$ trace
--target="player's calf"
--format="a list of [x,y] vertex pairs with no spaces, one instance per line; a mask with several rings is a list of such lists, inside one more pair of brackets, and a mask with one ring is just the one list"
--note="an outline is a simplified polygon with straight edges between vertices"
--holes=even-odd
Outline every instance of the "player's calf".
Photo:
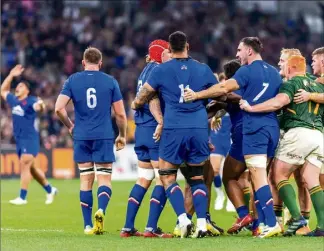
[[93,199],[92,188],[95,176],[94,171],[93,163],[82,163],[84,164],[79,164],[80,178],[80,203],[82,211],[85,233],[90,231],[86,231],[86,229],[90,229],[93,227],[92,218],[92,213]]

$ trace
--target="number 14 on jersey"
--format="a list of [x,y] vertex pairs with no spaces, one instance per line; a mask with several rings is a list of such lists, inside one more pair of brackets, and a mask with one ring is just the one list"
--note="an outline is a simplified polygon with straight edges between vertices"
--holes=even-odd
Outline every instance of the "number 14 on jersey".
[[180,88],[181,92],[180,96],[179,103],[184,103],[184,90],[188,88],[189,89],[190,88],[189,85],[186,85],[185,89],[183,84],[182,84],[178,86]]

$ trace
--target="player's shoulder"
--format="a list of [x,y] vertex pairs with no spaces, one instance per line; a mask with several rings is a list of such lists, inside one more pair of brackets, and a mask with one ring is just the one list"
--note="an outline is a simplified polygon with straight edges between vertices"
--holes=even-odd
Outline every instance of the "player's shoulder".
[[28,96],[28,100],[32,102],[36,102],[38,99],[36,96],[30,95]]

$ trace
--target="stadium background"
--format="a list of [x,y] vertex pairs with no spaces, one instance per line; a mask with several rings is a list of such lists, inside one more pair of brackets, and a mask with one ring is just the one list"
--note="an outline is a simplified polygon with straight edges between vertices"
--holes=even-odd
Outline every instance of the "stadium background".
[[[130,1],[70,1],[62,0],[48,1],[17,0],[17,1],[1,1],[1,79],[3,80],[13,66],[18,63],[24,65],[26,69],[22,78],[28,80],[32,87],[32,93],[43,98],[47,106],[47,112],[38,119],[40,129],[42,152],[39,161],[44,170],[49,169],[48,175],[56,177],[74,177],[75,173],[73,162],[58,161],[72,159],[72,140],[53,112],[55,100],[66,78],[74,72],[82,70],[81,62],[83,50],[91,44],[103,51],[103,71],[112,75],[118,80],[124,99],[128,120],[128,143],[134,143],[134,127],[133,112],[129,107],[135,95],[137,79],[145,64],[145,57],[150,41],[160,38],[167,40],[169,34],[176,30],[182,30],[188,35],[191,56],[207,64],[216,72],[220,72],[225,61],[234,57],[238,41],[245,36],[259,36],[264,44],[263,59],[276,66],[281,48],[299,48],[306,57],[309,68],[311,51],[324,44],[323,28],[324,10],[324,1],[170,1],[162,0],[150,1],[146,0]],[[6,177],[19,174],[18,160],[14,153],[14,140],[12,132],[12,124],[9,106],[1,102],[1,142],[3,151],[1,157],[1,174]],[[118,167],[121,173],[130,171],[135,161],[131,147],[121,155],[122,159],[132,155],[131,159]],[[73,109],[71,105],[68,110],[72,114]]]

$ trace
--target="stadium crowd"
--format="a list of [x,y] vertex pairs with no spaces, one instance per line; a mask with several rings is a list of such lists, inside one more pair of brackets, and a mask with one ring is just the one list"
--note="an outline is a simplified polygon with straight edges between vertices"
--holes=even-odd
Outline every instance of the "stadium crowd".
[[[267,14],[259,9],[257,5],[249,12],[239,8],[231,1],[225,2],[181,2],[159,1],[151,2],[143,0],[133,3],[130,9],[121,4],[116,3],[107,8],[93,9],[64,6],[60,0],[53,4],[46,1],[37,2],[36,1],[2,1],[1,12],[1,54],[1,79],[5,78],[12,67],[18,63],[24,65],[26,69],[23,76],[31,85],[34,94],[41,97],[47,105],[47,113],[39,118],[41,141],[41,145],[46,148],[72,146],[72,140],[68,135],[68,131],[60,122],[53,112],[55,100],[67,76],[82,69],[81,60],[84,49],[90,45],[97,47],[103,52],[103,64],[102,71],[112,75],[118,80],[124,99],[128,120],[128,142],[132,142],[134,137],[134,127],[133,112],[130,108],[131,101],[134,99],[138,77],[145,65],[145,57],[148,44],[153,40],[159,38],[166,39],[170,33],[176,30],[182,30],[188,35],[190,43],[190,55],[195,58],[208,64],[214,72],[219,72],[225,60],[232,58],[235,53],[239,39],[245,36],[257,36],[261,38],[267,50],[263,52],[263,59],[272,64],[277,65],[281,48],[298,48],[306,55],[310,55],[313,49],[318,47],[323,43],[318,39],[313,39],[308,26],[301,15],[295,20],[287,17]],[[10,109],[3,101],[1,105],[1,133],[2,143],[14,143]],[[70,112],[74,107],[70,106]]]

